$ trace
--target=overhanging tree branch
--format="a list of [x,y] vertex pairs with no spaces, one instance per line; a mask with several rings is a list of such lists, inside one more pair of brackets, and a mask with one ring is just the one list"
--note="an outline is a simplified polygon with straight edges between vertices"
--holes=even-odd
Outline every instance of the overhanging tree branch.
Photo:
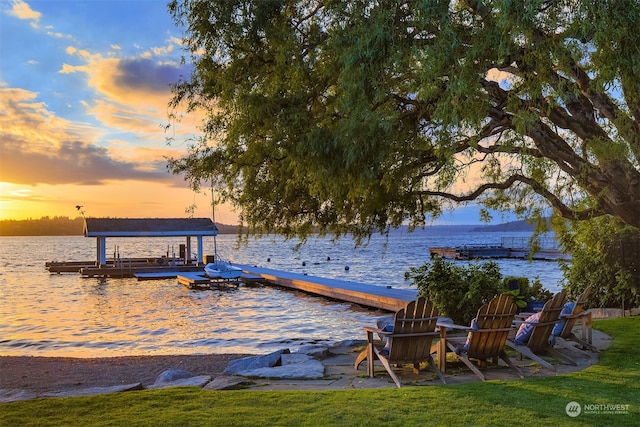
[[440,191],[424,190],[415,192],[421,196],[433,196],[440,197],[457,202],[466,202],[476,200],[485,193],[492,190],[505,190],[511,187],[518,182],[526,184],[530,187],[538,194],[550,201],[553,207],[558,210],[561,216],[573,220],[581,220],[588,219],[603,215],[604,213],[596,209],[586,209],[579,211],[574,210],[569,207],[558,198],[545,187],[535,180],[522,175],[512,175],[503,182],[495,182],[483,184],[471,192],[463,195],[458,195],[451,193]]

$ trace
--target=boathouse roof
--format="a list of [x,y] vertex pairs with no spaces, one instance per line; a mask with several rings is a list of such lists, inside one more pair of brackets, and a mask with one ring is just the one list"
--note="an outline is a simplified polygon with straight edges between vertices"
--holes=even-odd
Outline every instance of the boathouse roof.
[[157,237],[180,236],[214,236],[218,234],[218,230],[212,220],[208,218],[119,218],[85,218],[84,223],[84,233],[85,237]]

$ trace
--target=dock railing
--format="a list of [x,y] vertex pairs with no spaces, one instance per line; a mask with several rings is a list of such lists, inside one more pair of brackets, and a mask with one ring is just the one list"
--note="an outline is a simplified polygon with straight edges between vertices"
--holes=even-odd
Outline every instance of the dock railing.
[[529,237],[501,237],[501,246],[505,248],[517,249],[521,249],[530,248],[533,246],[538,249],[553,250],[557,250],[558,246],[556,240],[550,237],[538,238],[534,240],[532,245]]

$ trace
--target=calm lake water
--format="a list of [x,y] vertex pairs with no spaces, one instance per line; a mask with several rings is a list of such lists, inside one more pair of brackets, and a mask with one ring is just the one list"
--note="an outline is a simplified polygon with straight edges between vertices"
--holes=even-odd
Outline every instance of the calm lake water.
[[[95,239],[78,236],[58,237],[0,237],[0,355],[99,357],[133,355],[231,353],[265,353],[284,348],[295,349],[303,344],[366,338],[362,329],[388,313],[267,286],[243,286],[231,291],[191,290],[179,284],[176,279],[141,281],[135,279],[83,278],[76,274],[51,274],[44,268],[47,261],[95,260]],[[236,235],[217,236],[219,253],[235,262],[383,286],[416,289],[403,279],[409,267],[418,267],[429,259],[429,247],[481,243],[500,243],[502,237],[526,237],[529,233],[474,233],[436,228],[412,233],[394,232],[389,238],[374,236],[367,246],[355,249],[352,239],[344,238],[333,244],[330,239],[314,238],[295,251],[296,241],[285,241],[280,238],[249,239],[246,245],[238,247]],[[178,251],[183,238],[119,239],[107,239],[107,255],[118,249],[121,257],[157,256]],[[561,288],[562,275],[556,262],[548,261],[498,260],[503,276],[514,275],[540,279],[544,286],[554,292]],[[205,253],[213,253],[213,239],[205,240]]]

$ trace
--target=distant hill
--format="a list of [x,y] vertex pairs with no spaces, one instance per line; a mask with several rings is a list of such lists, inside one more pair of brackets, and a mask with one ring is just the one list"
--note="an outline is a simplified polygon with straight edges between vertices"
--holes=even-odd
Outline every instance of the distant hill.
[[484,225],[476,227],[469,231],[476,232],[522,232],[527,231],[533,232],[535,228],[535,225],[525,220],[521,220],[517,221],[508,222],[503,224],[489,225]]
[[[83,235],[83,230],[84,222],[82,217],[77,217],[72,219],[67,217],[43,217],[39,219],[15,220],[0,220],[0,236],[53,236],[76,235]],[[220,234],[236,234],[238,231],[238,226],[222,224],[217,224],[218,229]]]
[[[418,227],[413,232],[415,233],[435,231],[453,233],[467,232],[477,226],[475,225],[427,225],[423,228]],[[405,224],[401,226],[390,231],[392,233],[409,233],[408,228]]]

